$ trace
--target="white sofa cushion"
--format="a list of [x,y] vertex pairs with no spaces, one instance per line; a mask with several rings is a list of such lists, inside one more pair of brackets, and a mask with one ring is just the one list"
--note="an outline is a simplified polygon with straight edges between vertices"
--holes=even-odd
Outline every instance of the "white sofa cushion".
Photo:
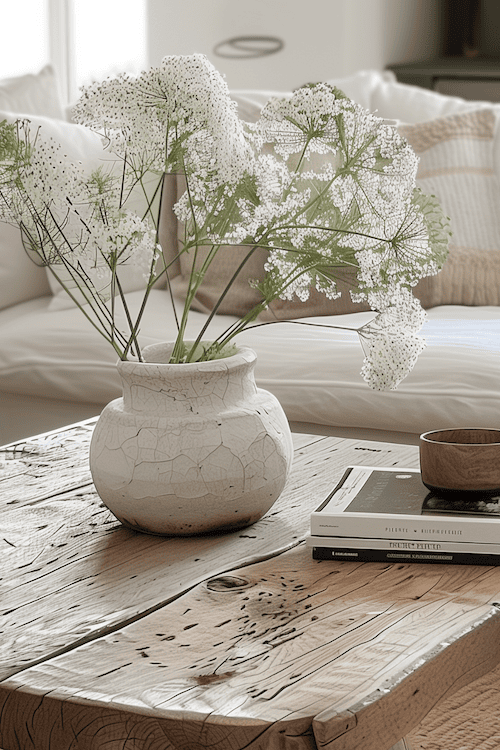
[[[0,306],[4,307],[51,292],[53,296],[50,305],[50,310],[61,310],[73,307],[74,303],[50,270],[37,267],[27,256],[22,243],[19,230],[0,221]],[[106,171],[121,168],[121,163],[104,148],[100,137],[86,127],[59,119],[28,114],[0,110],[0,121],[14,122],[20,118],[26,117],[30,122],[30,137],[36,137],[39,128],[40,135],[45,139],[50,139],[61,146],[63,154],[73,161],[82,163],[87,173],[102,166]],[[144,288],[145,282],[142,271],[130,265],[121,267],[120,280],[124,291],[128,292]],[[127,202],[127,207],[141,215],[145,212],[146,201],[138,188]],[[83,302],[83,298],[75,288],[75,283],[61,266],[55,269],[66,285]],[[151,180],[158,179],[151,175]]]
[[0,109],[10,111],[63,119],[66,115],[60,96],[56,74],[51,65],[47,65],[37,74],[31,74],[0,80]]
[[[381,87],[394,83],[396,79],[393,73],[389,71],[369,70],[363,70],[348,76],[337,78],[328,79],[327,83],[340,89],[349,97],[365,108],[371,110],[376,93]],[[270,98],[284,98],[292,96],[290,91],[257,90],[234,90],[230,91],[232,98],[237,102],[239,118],[249,122],[254,122],[258,118],[258,114]],[[304,81],[303,85],[309,82]]]
[[378,80],[371,90],[368,108],[379,116],[385,118],[392,119],[406,123],[415,123],[424,122],[457,113],[476,109],[480,106],[491,107],[493,103],[468,100],[460,97],[444,95],[438,92],[418,86],[400,83],[393,79],[391,80],[386,78]]
[[[36,297],[48,294],[50,290],[45,270],[36,266],[27,256],[22,245],[19,230],[15,227],[0,222],[0,309]],[[6,119],[6,113],[18,112],[28,115],[43,115],[54,118],[64,118],[64,112],[60,98],[56,76],[53,68],[48,64],[37,74],[31,74],[0,80],[0,121]]]
[[45,269],[35,265],[25,252],[18,227],[0,222],[0,310],[30,299],[50,294],[50,288]]
[[[396,391],[382,392],[372,391],[359,375],[364,355],[355,331],[323,328],[322,324],[338,324],[356,328],[372,316],[370,312],[310,319],[322,326],[314,327],[285,322],[255,328],[240,335],[238,341],[253,348],[258,356],[256,371],[257,384],[277,395],[290,420],[332,426],[369,428],[414,433],[451,426],[499,427],[500,411],[498,376],[500,369],[500,307],[449,306],[431,309],[423,332],[428,344],[413,370]],[[113,351],[76,308],[47,313],[48,299],[38,299],[0,312],[0,391],[99,404],[103,405],[122,394]],[[153,290],[143,323],[142,345],[172,339],[175,324],[167,291]],[[201,313],[191,312],[187,337],[196,335],[207,317]],[[206,336],[221,332],[236,319],[229,316],[217,316]],[[127,296],[133,309],[138,309],[142,294],[135,291]]]

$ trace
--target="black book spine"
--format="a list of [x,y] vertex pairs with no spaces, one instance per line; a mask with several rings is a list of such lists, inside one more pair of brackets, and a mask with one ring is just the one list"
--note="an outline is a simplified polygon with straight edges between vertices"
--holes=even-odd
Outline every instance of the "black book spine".
[[337,560],[367,562],[386,562],[390,563],[405,562],[478,565],[495,566],[500,565],[500,555],[460,552],[456,553],[440,552],[430,552],[366,549],[319,547],[312,547],[312,559],[321,560]]

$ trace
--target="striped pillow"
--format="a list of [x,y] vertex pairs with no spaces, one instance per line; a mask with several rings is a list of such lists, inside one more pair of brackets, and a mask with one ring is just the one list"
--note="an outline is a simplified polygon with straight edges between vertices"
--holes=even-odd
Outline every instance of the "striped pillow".
[[415,125],[401,125],[399,130],[412,146],[420,158],[417,181],[423,191],[437,196],[445,212],[451,219],[452,235],[448,257],[443,268],[437,275],[423,279],[414,289],[424,308],[440,305],[500,305],[500,224],[498,220],[500,209],[500,188],[494,168],[493,149],[497,117],[492,109],[481,109],[466,113],[454,115]]

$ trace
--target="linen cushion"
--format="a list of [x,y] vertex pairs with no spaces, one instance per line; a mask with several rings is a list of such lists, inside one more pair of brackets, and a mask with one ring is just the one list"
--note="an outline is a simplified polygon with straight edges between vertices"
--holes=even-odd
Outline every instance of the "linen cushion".
[[37,74],[31,74],[0,80],[0,109],[15,112],[34,115],[41,115],[61,119],[65,118],[65,113],[60,96],[57,78],[54,69],[51,65],[47,65]]
[[425,192],[437,195],[445,212],[451,218],[452,234],[448,257],[443,268],[437,275],[425,278],[415,288],[415,293],[425,308],[441,305],[500,305],[500,228],[497,217],[500,204],[500,189],[494,166],[493,149],[497,117],[492,109],[478,109],[474,111],[441,118],[421,124],[400,126],[400,131],[408,140],[420,158],[417,179],[419,185]]
[[[221,246],[211,263],[191,305],[191,309],[199,312],[210,313],[214,308],[224,291],[228,283],[251,248],[246,246]],[[242,317],[260,302],[262,298],[256,290],[250,286],[249,279],[261,279],[264,272],[264,265],[268,252],[261,248],[257,248],[235,279],[217,310],[217,314]],[[180,299],[184,299],[187,293],[190,271],[192,266],[193,254],[181,254],[180,261],[181,274],[171,280],[171,287],[175,296]],[[195,267],[197,271],[207,256],[209,248],[201,246],[198,250]]]
[[[0,222],[0,310],[28,299],[50,294],[50,290],[45,269],[36,266],[28,257],[24,250],[18,228]],[[59,94],[57,79],[53,67],[47,64],[38,74],[31,74],[0,80],[0,121],[7,119],[11,121],[17,119],[17,115],[7,116],[7,114],[20,112],[29,115],[43,115],[55,118],[64,118],[64,112]]]
[[[75,304],[49,269],[40,269],[28,259],[23,247],[19,230],[0,222],[0,280],[2,295],[2,306],[49,293],[53,295],[50,305],[50,310],[68,309]],[[45,139],[51,139],[61,146],[64,154],[73,161],[82,163],[87,173],[101,166],[107,171],[122,166],[113,155],[104,150],[100,136],[85,127],[59,119],[0,111],[0,121],[14,122],[25,115],[30,121],[31,134],[35,135],[38,128]],[[124,266],[120,269],[120,280],[125,293],[145,287],[145,281],[141,271],[133,266]],[[139,189],[127,203],[127,207],[142,215],[146,204],[143,196]],[[75,283],[62,267],[57,267],[57,273],[75,296],[84,302],[83,296],[79,294]],[[21,275],[20,262],[26,274]],[[18,288],[22,282],[25,287],[24,291]],[[41,279],[40,272],[44,274],[45,280]]]

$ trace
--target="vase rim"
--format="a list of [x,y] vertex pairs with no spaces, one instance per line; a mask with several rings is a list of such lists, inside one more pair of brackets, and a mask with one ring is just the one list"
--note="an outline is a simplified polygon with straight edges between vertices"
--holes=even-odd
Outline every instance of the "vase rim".
[[[246,364],[250,364],[256,361],[257,356],[254,350],[247,346],[241,345],[237,345],[237,350],[234,354],[227,357],[211,360],[207,360],[200,362],[176,363],[148,361],[130,360],[118,360],[117,366],[121,369],[128,370],[138,367],[142,369],[147,367],[162,368],[167,367],[181,369],[187,373],[197,370],[202,366],[204,370],[222,370],[235,366]],[[172,347],[174,342],[160,342],[144,347],[143,353],[147,355],[147,351],[156,348],[164,347],[168,351],[167,347]]]

